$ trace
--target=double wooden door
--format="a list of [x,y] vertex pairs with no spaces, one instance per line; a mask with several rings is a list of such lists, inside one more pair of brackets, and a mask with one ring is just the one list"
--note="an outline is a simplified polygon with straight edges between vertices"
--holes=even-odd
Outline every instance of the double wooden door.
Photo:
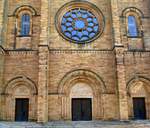
[[82,99],[77,98],[73,98],[72,101],[72,120],[75,121],[87,121],[92,120],[92,100],[89,98],[83,98],[85,99],[81,98]]

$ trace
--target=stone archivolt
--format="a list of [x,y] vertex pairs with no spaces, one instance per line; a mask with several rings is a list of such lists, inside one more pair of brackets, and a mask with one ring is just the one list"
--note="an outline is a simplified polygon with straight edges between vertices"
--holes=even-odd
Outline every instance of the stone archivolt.
[[104,82],[101,77],[100,77],[95,73],[91,71],[84,69],[77,69],[79,70],[72,71],[66,74],[62,79],[59,84],[58,89],[58,93],[63,94],[65,93],[66,94],[70,93],[68,92],[68,88],[70,90],[75,83],[81,80],[82,82],[85,81],[85,83],[91,83],[91,88],[93,88],[94,92],[96,91],[96,93],[93,94],[97,95],[101,93],[105,93],[106,91],[106,87]]
[[24,76],[18,76],[14,78],[10,80],[9,80],[5,86],[4,93],[5,94],[9,95],[13,93],[13,91],[12,90],[17,88],[18,87],[22,85],[27,87],[31,92],[29,92],[33,95],[37,95],[38,94],[37,89],[37,87],[33,81],[32,81],[28,78]]

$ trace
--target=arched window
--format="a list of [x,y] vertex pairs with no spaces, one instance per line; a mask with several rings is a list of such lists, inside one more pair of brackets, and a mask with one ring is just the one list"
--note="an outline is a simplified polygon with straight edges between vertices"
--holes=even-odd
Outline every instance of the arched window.
[[129,36],[136,37],[134,36],[138,36],[138,33],[136,20],[135,16],[130,16],[132,15],[128,16],[128,32]]
[[23,14],[21,18],[21,35],[24,36],[28,36],[30,32],[30,15],[28,14]]

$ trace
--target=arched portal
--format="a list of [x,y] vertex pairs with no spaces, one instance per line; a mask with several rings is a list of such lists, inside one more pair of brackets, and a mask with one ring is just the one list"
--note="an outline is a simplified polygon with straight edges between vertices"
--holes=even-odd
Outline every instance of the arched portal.
[[128,99],[129,109],[128,107],[129,113],[129,115],[131,119],[150,119],[150,112],[149,114],[150,108],[149,110],[150,106],[150,81],[147,79],[139,77],[138,79],[134,79],[129,82],[127,87]]
[[93,91],[91,87],[86,83],[82,82],[84,83],[79,82],[77,83],[72,87],[70,92],[71,106],[72,120],[76,121],[81,120],[92,120],[92,115],[93,111],[92,113],[93,103]]
[[[103,117],[103,109],[102,100],[101,96],[106,90],[103,80],[95,73],[87,70],[81,69],[79,70],[72,71],[65,75],[64,77],[61,81],[59,85],[58,91],[61,96],[62,102],[61,106],[62,118],[65,119],[69,120],[73,120],[73,105],[72,107],[74,98],[75,99],[80,100],[79,102],[85,102],[88,104],[87,102],[91,102],[91,106],[92,110],[91,111],[92,115],[92,119],[102,119]],[[87,100],[89,99],[90,101]]]
[[36,98],[37,90],[36,86],[33,81],[32,81],[28,78],[24,76],[19,76],[14,78],[9,81],[8,82],[5,87],[4,91],[4,95],[6,100],[5,101],[5,106],[4,110],[6,114],[4,115],[6,115],[5,119],[8,120],[15,121],[13,120],[19,121],[36,120]]

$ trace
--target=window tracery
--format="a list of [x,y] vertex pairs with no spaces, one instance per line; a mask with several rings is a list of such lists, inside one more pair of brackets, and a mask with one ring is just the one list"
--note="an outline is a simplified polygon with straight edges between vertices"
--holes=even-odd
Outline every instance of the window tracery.
[[[104,27],[104,18],[102,13],[95,6],[88,2],[74,2],[62,7],[58,12],[56,16],[56,27],[60,35],[71,42],[77,43],[79,44],[92,42],[94,40],[99,36],[102,34]],[[93,9],[92,7],[93,5]]]

